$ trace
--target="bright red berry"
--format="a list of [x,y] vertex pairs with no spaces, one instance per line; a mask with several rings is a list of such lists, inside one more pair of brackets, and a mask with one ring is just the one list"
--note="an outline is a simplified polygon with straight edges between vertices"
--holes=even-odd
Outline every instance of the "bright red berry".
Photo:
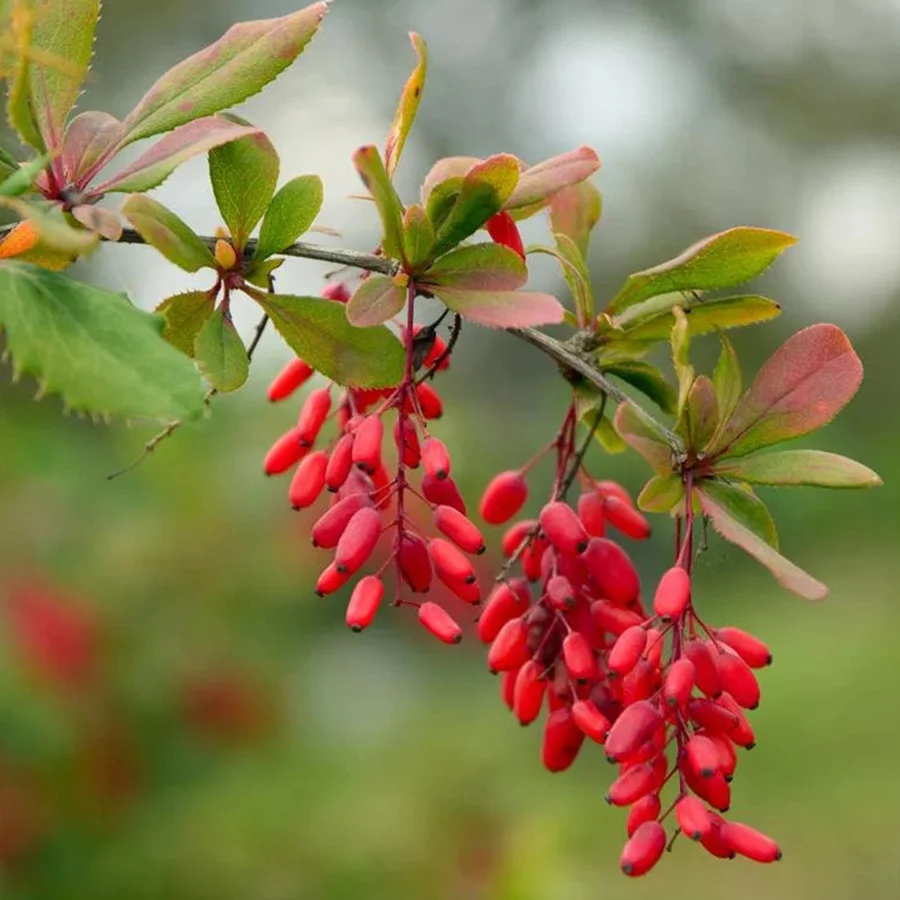
[[281,474],[287,471],[303,458],[308,451],[308,447],[303,445],[300,441],[300,433],[297,428],[293,428],[278,439],[272,446],[266,455],[264,461],[264,471],[266,475],[271,476]]
[[434,521],[437,528],[460,548],[468,553],[478,555],[483,553],[486,549],[484,539],[480,531],[467,517],[451,506],[445,505],[438,505],[434,511]]
[[372,622],[384,595],[384,583],[378,578],[372,574],[361,579],[356,585],[352,593],[346,612],[346,624],[354,631],[358,632],[368,627]]
[[662,825],[655,821],[649,821],[639,826],[624,847],[620,860],[620,867],[623,873],[631,877],[640,877],[652,869],[660,859],[665,849],[667,840],[665,831]]
[[458,644],[462,638],[462,630],[452,617],[440,606],[433,602],[425,602],[419,608],[419,621],[424,627],[440,640],[449,644]]
[[288,494],[290,504],[295,509],[302,509],[313,505],[325,488],[325,476],[328,459],[327,453],[323,451],[318,451],[309,454],[301,461],[290,483]]
[[483,519],[490,524],[502,524],[508,521],[517,514],[527,499],[528,493],[527,483],[521,472],[511,470],[499,474],[493,478],[487,487],[483,495],[480,506],[480,512]]
[[338,542],[335,552],[335,565],[342,574],[352,574],[365,564],[375,547],[381,534],[381,518],[377,510],[367,507],[357,511],[351,519]]
[[268,399],[272,402],[278,402],[290,396],[314,374],[315,370],[301,359],[297,358],[288,363],[273,380],[268,389]]

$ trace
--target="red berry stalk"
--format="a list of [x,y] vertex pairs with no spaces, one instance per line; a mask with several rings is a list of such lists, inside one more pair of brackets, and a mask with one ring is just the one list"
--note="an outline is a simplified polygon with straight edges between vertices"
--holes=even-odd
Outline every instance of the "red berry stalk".
[[[466,517],[466,507],[451,476],[451,458],[444,444],[429,433],[428,422],[442,415],[442,400],[426,378],[449,365],[449,347],[430,327],[415,325],[415,287],[410,285],[406,327],[402,331],[406,359],[403,378],[397,387],[376,390],[342,389],[331,383],[308,393],[296,426],[275,443],[264,460],[267,475],[294,470],[288,497],[296,510],[314,505],[325,490],[334,494],[331,504],[311,528],[313,545],[333,552],[333,559],[318,578],[317,593],[323,596],[337,591],[369,565],[385,535],[391,535],[390,551],[373,572],[362,575],[353,588],[345,616],[348,626],[359,632],[372,623],[385,595],[384,573],[393,565],[395,576],[393,605],[415,607],[420,623],[442,642],[458,643],[463,631],[442,606],[430,599],[408,599],[408,593],[428,595],[436,581],[461,600],[476,605],[481,599],[471,556],[484,552],[484,541],[478,528]],[[269,399],[280,400],[295,392],[313,373],[312,368],[296,359],[270,385]],[[414,521],[409,504],[417,500],[426,505],[439,536],[425,536]],[[397,451],[393,475],[389,475],[384,456],[384,442],[392,439]],[[337,425],[329,441],[321,438],[331,418]],[[413,471],[423,473],[418,487],[413,483]]]

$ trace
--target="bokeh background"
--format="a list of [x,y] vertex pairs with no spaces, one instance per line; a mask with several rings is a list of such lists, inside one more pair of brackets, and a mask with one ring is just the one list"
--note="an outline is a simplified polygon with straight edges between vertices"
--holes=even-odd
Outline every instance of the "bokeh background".
[[[263,340],[250,382],[238,396],[216,399],[209,419],[183,429],[134,472],[110,484],[105,473],[133,460],[152,428],[96,425],[66,416],[53,398],[35,404],[33,383],[11,384],[8,364],[0,373],[0,895],[18,900],[293,900],[297,898],[481,898],[547,900],[642,898],[895,898],[900,896],[900,725],[897,662],[900,651],[900,437],[895,366],[900,330],[900,4],[895,0],[566,0],[338,0],[321,33],[296,65],[242,111],[269,132],[282,155],[282,179],[310,171],[323,174],[328,198],[319,222],[343,231],[335,245],[370,248],[378,236],[372,208],[347,196],[360,190],[348,159],[358,143],[382,141],[412,58],[406,31],[423,33],[433,57],[425,99],[398,180],[408,197],[437,156],[508,151],[533,161],[587,142],[598,148],[605,206],[590,257],[599,297],[608,296],[627,273],[670,257],[702,236],[738,223],[783,228],[802,239],[758,284],[785,305],[780,321],[735,335],[747,371],[799,326],[831,320],[849,332],[867,368],[863,389],[837,422],[807,443],[858,457],[884,475],[877,492],[767,492],[787,554],[832,586],[827,602],[807,605],[782,591],[768,574],[715,539],[700,563],[698,597],[708,620],[751,628],[770,642],[777,663],[763,674],[764,703],[754,717],[760,745],[740,763],[732,815],[778,836],[786,854],[779,866],[717,862],[684,844],[643,882],[630,883],[616,871],[625,817],[602,802],[611,773],[600,752],[584,752],[570,772],[549,776],[539,765],[539,731],[518,728],[504,708],[475,639],[447,649],[390,609],[361,637],[344,629],[342,596],[317,599],[311,585],[323,562],[305,538],[312,516],[290,513],[283,483],[262,478],[261,455],[294,418],[297,404],[268,405],[264,386],[289,354],[272,335]],[[524,461],[553,433],[566,393],[550,363],[503,334],[468,330],[441,387],[448,410],[437,432],[453,448],[455,473],[472,502],[493,471]],[[109,1],[100,25],[97,61],[84,105],[124,114],[163,69],[215,39],[234,21],[290,12],[289,0]],[[130,293],[145,308],[196,283],[143,247],[105,247],[75,274]],[[156,195],[207,233],[218,224],[202,160],[183,167]],[[649,584],[669,559],[670,536],[663,521],[649,545],[632,548]],[[325,267],[289,260],[279,274],[282,291],[318,292]],[[640,460],[595,455],[594,469],[637,490],[648,474]],[[534,284],[562,291],[552,266],[534,265]],[[550,475],[539,470],[532,486],[537,503]],[[249,333],[255,314],[247,308],[237,321]]]

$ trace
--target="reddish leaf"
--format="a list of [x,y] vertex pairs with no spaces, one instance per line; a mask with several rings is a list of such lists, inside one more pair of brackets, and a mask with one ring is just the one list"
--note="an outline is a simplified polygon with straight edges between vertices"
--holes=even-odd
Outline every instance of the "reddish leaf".
[[624,403],[618,407],[614,421],[616,430],[623,439],[642,456],[646,459],[658,474],[666,476],[672,474],[672,451],[662,435],[654,431],[648,421],[642,418],[630,404]]
[[480,158],[464,156],[456,156],[443,158],[437,161],[426,176],[423,182],[421,192],[421,200],[423,205],[427,205],[430,196],[438,185],[450,179],[457,178],[461,179],[477,164],[481,162]]
[[562,234],[569,238],[578,249],[583,258],[587,257],[590,233],[599,220],[602,212],[602,201],[600,193],[592,183],[587,181],[564,188],[554,195],[550,203],[550,215],[551,229],[556,235]]
[[87,179],[83,177],[90,173],[97,163],[104,159],[119,140],[122,132],[121,123],[118,119],[104,112],[91,111],[80,114],[73,118],[66,129],[62,153],[64,166],[70,182],[83,186]]
[[545,201],[561,189],[584,181],[600,168],[600,159],[592,148],[584,146],[576,150],[561,154],[524,169],[521,173],[515,189],[504,207],[510,210],[528,206]]
[[702,450],[712,437],[718,424],[719,416],[717,396],[712,382],[706,375],[701,375],[696,378],[689,392],[686,407],[686,422],[687,432],[685,436],[688,447],[697,451]]
[[698,483],[707,497],[727,512],[731,518],[775,549],[779,548],[779,541],[776,526],[769,510],[748,485],[733,484],[716,478],[710,478]]
[[434,294],[449,308],[468,320],[490,327],[506,328],[556,324],[562,321],[565,311],[557,299],[547,294],[511,290],[489,291],[478,291],[456,290],[443,287],[433,287]]
[[528,276],[525,264],[519,255],[507,247],[492,243],[482,243],[459,248],[441,257],[419,280],[421,284],[426,285],[436,293],[442,288],[460,291],[513,291],[523,286]]
[[346,306],[346,312],[349,322],[356,327],[369,327],[379,325],[389,320],[403,309],[406,301],[406,287],[397,283],[387,275],[372,275],[357,287]]

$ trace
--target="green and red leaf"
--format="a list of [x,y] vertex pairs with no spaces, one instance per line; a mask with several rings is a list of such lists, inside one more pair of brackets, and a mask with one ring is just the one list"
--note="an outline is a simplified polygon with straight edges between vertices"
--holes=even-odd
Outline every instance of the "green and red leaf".
[[409,36],[417,57],[417,65],[406,82],[386,142],[384,156],[386,170],[391,177],[396,168],[408,135],[413,125],[426,82],[428,55],[424,40],[416,33],[410,32]]
[[442,289],[465,291],[514,291],[526,283],[528,276],[526,265],[519,255],[505,246],[492,243],[481,243],[458,248],[444,255],[417,280],[420,284],[437,293]]
[[853,460],[837,454],[815,450],[785,450],[752,455],[732,460],[723,460],[715,465],[714,474],[754,484],[781,486],[810,486],[834,488],[866,488],[880,486],[883,480],[872,470]]
[[596,151],[586,145],[575,150],[555,156],[521,171],[515,188],[505,205],[506,209],[513,210],[544,203],[561,190],[583,182],[598,170],[601,164]]
[[395,279],[385,275],[372,274],[359,285],[347,303],[346,314],[350,323],[357,327],[369,327],[379,325],[391,319],[402,310],[406,302],[406,286]]
[[672,451],[664,436],[654,428],[650,420],[641,416],[630,403],[621,403],[617,409],[614,421],[616,430],[623,439],[644,458],[659,475],[666,476],[672,473]]
[[547,294],[512,290],[482,291],[455,289],[434,286],[429,288],[447,307],[469,321],[489,327],[508,328],[557,324],[563,320],[565,310],[556,298]]
[[415,204],[406,209],[403,219],[403,257],[410,272],[415,273],[429,265],[433,259],[433,250],[435,239],[433,224],[422,206]]
[[637,506],[643,511],[653,513],[669,513],[684,500],[684,484],[679,474],[672,473],[667,475],[655,475],[644,486],[636,500]]
[[701,451],[712,438],[719,423],[719,413],[717,395],[712,381],[706,375],[700,375],[694,381],[690,388],[685,409],[685,434],[683,434],[687,447],[695,451]]
[[404,212],[402,204],[394,188],[377,148],[371,145],[360,147],[353,155],[353,162],[363,183],[372,196],[381,219],[383,231],[382,248],[385,255],[393,259],[400,259],[402,255],[403,235],[402,221]]
[[62,149],[63,164],[68,177],[72,183],[82,186],[82,180],[105,158],[118,142],[122,133],[121,122],[110,114],[98,111],[87,111],[76,116],[70,121],[66,129]]
[[555,235],[563,234],[571,240],[578,249],[582,258],[587,259],[591,231],[599,221],[602,213],[602,198],[596,187],[590,181],[584,181],[578,184],[563,188],[551,198],[549,208],[551,229]]

